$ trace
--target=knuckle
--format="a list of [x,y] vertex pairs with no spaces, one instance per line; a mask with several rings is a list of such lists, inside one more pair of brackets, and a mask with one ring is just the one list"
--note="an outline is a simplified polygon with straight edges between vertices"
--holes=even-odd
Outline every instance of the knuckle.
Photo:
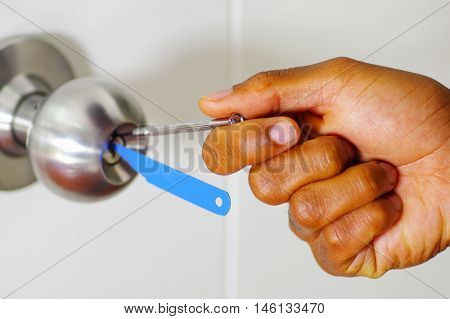
[[271,83],[272,75],[271,75],[273,71],[263,71],[254,75],[248,79],[245,83],[248,86],[252,88],[252,90],[261,91],[268,87]]
[[331,224],[322,231],[322,236],[325,243],[329,248],[331,250],[338,250],[347,246],[348,242],[348,239],[346,235],[346,230],[336,224]]
[[361,214],[365,220],[365,223],[372,226],[377,226],[383,224],[385,215],[385,209],[386,209],[382,202],[378,201],[374,201],[363,208]]
[[340,142],[337,137],[327,137],[322,139],[321,154],[320,158],[322,169],[327,171],[330,174],[337,174],[343,169],[344,165],[343,157],[342,157],[339,146]]
[[333,136],[323,136],[307,142],[302,145],[302,152],[308,166],[308,170],[311,174],[318,175],[322,177],[329,177],[334,176],[339,173],[344,169],[346,162],[346,158],[343,154],[340,139]]
[[243,82],[254,90],[262,90],[273,84],[275,82],[281,79],[292,76],[296,74],[299,68],[292,68],[290,69],[274,70],[268,71],[264,71],[257,73],[251,77],[247,81]]
[[249,175],[249,184],[252,191],[256,198],[265,203],[271,205],[278,205],[283,203],[287,201],[289,195],[281,189],[279,181],[266,171],[262,165],[254,165],[251,169]]
[[372,165],[368,165],[371,163],[367,164],[362,164],[360,168],[359,173],[360,187],[362,192],[370,195],[374,195],[379,194],[381,188],[377,178],[375,170],[374,170]]
[[282,79],[288,78],[296,75],[300,69],[299,67],[295,67],[297,68],[292,68],[277,70],[268,71],[267,74],[269,81],[272,82]]
[[229,173],[233,162],[231,158],[229,160],[230,154],[227,150],[230,148],[223,147],[222,143],[214,130],[213,132],[209,134],[203,146],[202,151],[202,157],[205,164],[210,171],[216,174],[225,175]]
[[353,59],[346,57],[337,57],[328,60],[325,62],[334,65],[349,65],[357,63],[359,63],[360,62]]
[[265,82],[269,80],[270,76],[270,71],[262,71],[257,73],[250,78],[250,81],[257,82]]
[[322,206],[321,208],[320,202],[315,193],[305,188],[298,191],[292,196],[290,204],[293,217],[300,226],[307,229],[315,230],[319,228],[323,215]]
[[377,232],[385,225],[386,225],[389,220],[389,209],[386,204],[385,200],[377,200],[370,203],[360,208],[361,210],[358,215],[360,219],[360,222],[373,231]]

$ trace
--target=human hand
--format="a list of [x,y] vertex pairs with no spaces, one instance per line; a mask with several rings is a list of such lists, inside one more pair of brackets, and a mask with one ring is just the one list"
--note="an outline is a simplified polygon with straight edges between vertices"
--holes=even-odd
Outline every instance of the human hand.
[[[447,248],[450,241],[450,89],[425,76],[364,63],[344,58],[337,58],[314,65],[285,70],[260,73],[229,90],[202,97],[198,104],[204,113],[212,117],[224,117],[236,112],[249,119],[242,123],[215,129],[208,137],[203,148],[203,158],[209,169],[218,174],[230,174],[248,165],[252,165],[249,175],[250,187],[257,198],[266,203],[276,205],[289,202],[289,221],[291,229],[298,237],[308,242],[317,261],[324,270],[334,275],[378,277],[390,269],[410,267],[426,261]],[[310,126],[315,138],[300,144],[301,132],[296,120],[304,127]]]

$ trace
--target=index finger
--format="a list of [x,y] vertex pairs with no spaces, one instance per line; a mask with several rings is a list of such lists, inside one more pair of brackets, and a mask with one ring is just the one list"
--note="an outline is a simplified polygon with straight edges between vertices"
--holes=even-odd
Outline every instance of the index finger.
[[298,142],[300,135],[300,129],[297,123],[289,117],[274,117],[272,118],[265,118],[255,119],[232,125],[215,128],[208,136],[203,146],[202,155],[205,163],[209,170],[217,174],[224,175],[233,173],[241,169],[246,166],[261,163],[287,150]]

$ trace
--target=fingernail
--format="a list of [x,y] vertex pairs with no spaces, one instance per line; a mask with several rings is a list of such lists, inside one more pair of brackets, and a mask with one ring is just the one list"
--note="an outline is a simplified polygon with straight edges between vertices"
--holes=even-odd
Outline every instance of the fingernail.
[[231,94],[232,90],[230,89],[226,89],[228,90],[223,90],[213,93],[203,96],[203,98],[208,100],[215,101],[222,99]]
[[346,150],[348,154],[350,159],[353,159],[355,155],[355,149],[353,145],[349,142],[343,139],[341,139],[342,144],[343,142],[344,147]]
[[393,194],[389,196],[389,199],[393,205],[395,210],[398,211],[400,211],[402,207],[402,203],[401,200],[398,195]]
[[378,164],[384,169],[387,174],[389,181],[390,184],[394,184],[396,182],[397,178],[397,170],[391,165],[387,163],[383,162],[379,162]]
[[269,129],[269,135],[272,141],[273,141],[278,144],[283,145],[292,143],[296,141],[297,137],[297,132],[295,128],[290,122],[284,121],[276,124]]

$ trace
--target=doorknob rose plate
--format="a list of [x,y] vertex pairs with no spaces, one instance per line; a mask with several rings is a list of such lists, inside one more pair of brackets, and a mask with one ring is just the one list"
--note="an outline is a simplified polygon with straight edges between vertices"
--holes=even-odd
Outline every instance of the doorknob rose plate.
[[0,190],[12,190],[21,188],[30,184],[35,181],[35,176],[25,147],[13,130],[13,126],[17,125],[19,121],[14,121],[14,115],[21,109],[29,107],[26,102],[28,98],[41,99],[64,83],[73,79],[74,74],[70,65],[64,56],[54,47],[37,37],[17,37],[0,41]]

